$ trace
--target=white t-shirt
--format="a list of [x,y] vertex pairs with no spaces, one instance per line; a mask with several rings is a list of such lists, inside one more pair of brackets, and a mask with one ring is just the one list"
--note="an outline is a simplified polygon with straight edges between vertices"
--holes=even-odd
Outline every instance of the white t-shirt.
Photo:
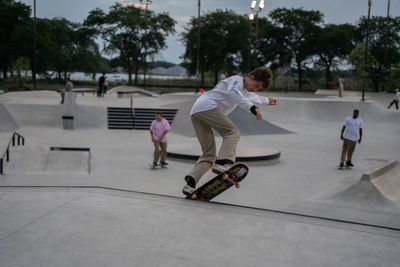
[[338,83],[339,81],[339,89],[344,90],[344,78],[339,78]]
[[362,129],[362,119],[358,118],[354,119],[351,115],[350,117],[347,117],[344,122],[344,126],[346,127],[344,135],[344,138],[353,141],[358,141],[359,137],[359,129]]
[[395,100],[399,101],[400,99],[400,91],[398,91],[397,93],[396,91]]
[[250,112],[250,108],[254,105],[252,102],[262,104],[268,104],[269,102],[268,98],[259,96],[252,92],[248,92],[244,87],[244,78],[238,75],[236,75],[220,81],[213,90],[207,92],[198,98],[194,104],[190,113],[190,115],[200,112],[210,110],[216,108],[220,108],[226,115],[230,113],[238,106],[244,110]]

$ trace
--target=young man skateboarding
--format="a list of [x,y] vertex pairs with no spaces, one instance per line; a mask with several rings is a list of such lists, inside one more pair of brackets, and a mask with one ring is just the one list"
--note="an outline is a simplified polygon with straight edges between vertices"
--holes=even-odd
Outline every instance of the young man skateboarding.
[[[355,149],[356,143],[361,143],[363,122],[361,118],[358,118],[359,114],[359,110],[355,109],[353,112],[353,116],[347,117],[344,122],[341,132],[341,139],[343,140],[343,144],[340,163],[339,167],[342,169],[344,166],[345,159],[348,167],[352,167],[354,166],[351,161],[352,159],[352,155]],[[347,154],[347,161],[346,159]]]
[[[262,119],[262,113],[252,102],[263,104],[276,105],[276,99],[263,97],[259,96],[254,93],[259,90],[268,88],[272,78],[272,73],[270,69],[265,67],[259,67],[254,70],[246,77],[236,75],[220,81],[212,90],[199,97],[194,104],[190,113],[192,124],[202,149],[202,154],[193,168],[185,177],[186,184],[183,188],[183,194],[190,196],[195,190],[196,185],[204,174],[211,168],[214,173],[220,173],[226,170],[229,166],[235,162],[237,144],[240,138],[240,132],[227,116],[231,112],[238,106],[244,110],[250,112],[256,116],[258,121]],[[223,141],[217,156],[213,128],[223,137]]]

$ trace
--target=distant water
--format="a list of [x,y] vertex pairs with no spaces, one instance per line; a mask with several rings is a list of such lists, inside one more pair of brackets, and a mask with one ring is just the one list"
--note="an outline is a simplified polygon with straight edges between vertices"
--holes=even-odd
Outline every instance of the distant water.
[[[86,74],[82,72],[72,72],[70,78],[71,76],[71,80],[78,80],[89,81],[93,80],[93,75],[91,74]],[[160,79],[164,80],[173,79],[187,79],[188,77],[177,76],[165,75],[159,75],[147,74],[145,79]],[[107,79],[110,81],[128,81],[130,75],[126,74],[111,74],[113,73],[107,74],[106,72]],[[97,73],[95,79],[95,80],[99,79],[102,74],[101,73]],[[138,78],[143,80],[144,79],[144,75],[142,74],[138,74]],[[132,80],[134,80],[136,75],[132,75]]]
[[[82,72],[71,72],[67,74],[70,75],[72,81],[76,80],[87,81],[92,81],[93,79],[93,74],[86,74]],[[163,75],[159,75],[147,74],[145,79],[159,79],[163,80],[174,79],[187,79],[188,77],[181,76]],[[114,82],[117,81],[128,81],[129,75],[127,74],[118,74],[106,73],[107,79]],[[54,78],[57,77],[57,72],[49,71],[47,73]],[[102,74],[103,73],[96,73],[95,78],[96,82],[99,79]],[[144,75],[142,74],[138,74],[138,78],[143,80],[144,79]],[[42,75],[38,75],[37,76],[39,79],[46,78]],[[27,73],[27,77],[31,77],[31,73],[29,70]],[[134,80],[136,75],[132,75],[132,80]],[[2,73],[0,73],[0,78],[2,78]],[[23,75],[25,74],[24,72]]]

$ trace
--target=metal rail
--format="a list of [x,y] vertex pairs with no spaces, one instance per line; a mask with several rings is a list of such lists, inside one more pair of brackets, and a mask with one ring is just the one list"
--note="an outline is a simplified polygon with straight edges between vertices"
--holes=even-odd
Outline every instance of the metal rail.
[[9,159],[10,160],[9,152],[10,150],[10,145],[15,146],[15,140],[17,136],[17,145],[25,145],[25,138],[21,135],[15,132],[14,132],[10,140],[7,145],[6,151],[4,152],[0,158],[0,173],[1,175],[4,174],[4,167],[3,169],[4,163],[4,157],[8,163]]

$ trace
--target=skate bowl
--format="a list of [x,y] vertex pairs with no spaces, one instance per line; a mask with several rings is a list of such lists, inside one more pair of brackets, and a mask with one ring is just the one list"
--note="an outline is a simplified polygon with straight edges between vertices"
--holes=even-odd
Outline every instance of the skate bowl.
[[276,106],[269,108],[264,108],[263,113],[264,117],[273,122],[333,122],[342,123],[345,119],[347,117],[352,115],[354,109],[358,109],[360,112],[360,116],[364,122],[382,123],[389,122],[391,123],[400,122],[400,116],[393,111],[389,111],[374,101],[367,101],[363,102],[359,101],[354,101],[355,99],[346,100],[344,99],[317,99],[307,98],[303,99],[293,98],[278,98]]
[[[257,121],[254,115],[248,112],[244,112],[237,107],[233,112],[228,115],[228,116],[236,126],[240,130],[241,136],[252,135],[260,135],[283,134],[289,134],[294,133],[276,125],[265,120]],[[189,137],[196,137],[191,121],[190,116],[190,112],[193,105],[194,101],[190,101],[177,104],[163,106],[169,108],[177,108],[178,110],[173,124],[170,132],[173,133]]]
[[[281,151],[274,149],[266,147],[259,146],[257,147],[248,145],[244,142],[240,142],[237,149],[236,162],[245,162],[252,165],[265,165],[278,163],[281,155]],[[200,145],[197,140],[193,140],[190,142],[182,142],[168,145],[168,157],[171,159],[187,161],[197,161],[201,154],[201,150]],[[217,138],[217,146],[218,148],[222,138]]]

